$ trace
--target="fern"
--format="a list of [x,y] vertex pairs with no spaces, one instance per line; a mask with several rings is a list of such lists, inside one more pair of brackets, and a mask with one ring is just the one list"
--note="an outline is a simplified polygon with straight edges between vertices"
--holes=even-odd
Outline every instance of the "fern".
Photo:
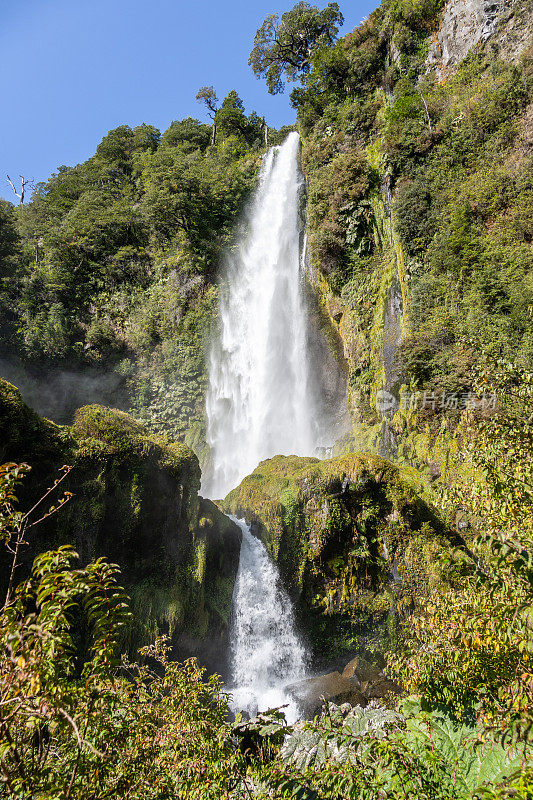
[[369,741],[384,738],[392,727],[399,724],[401,716],[372,702],[367,708],[357,707],[351,708],[347,713],[340,707],[330,703],[326,713],[312,723],[305,723],[301,729],[296,729],[286,737],[279,755],[280,760],[302,771],[319,768],[332,760],[344,764],[349,763],[354,765],[361,759]]
[[477,790],[490,783],[494,784],[500,782],[519,768],[521,760],[518,754],[504,749],[499,743],[492,741],[481,743],[475,728],[465,725],[458,725],[450,718],[440,713],[426,714],[421,713],[407,719],[406,728],[401,734],[401,740],[415,755],[422,755],[430,751],[438,753],[444,760],[453,779],[454,788],[458,796],[470,797]]
[[517,754],[506,750],[496,741],[481,743],[475,728],[464,724],[460,725],[441,711],[423,713],[416,702],[404,703],[402,714],[385,709],[373,703],[365,708],[329,705],[323,714],[312,722],[297,725],[286,735],[278,759],[292,770],[305,774],[316,773],[335,764],[351,769],[370,768],[373,773],[373,781],[392,797],[472,798],[488,785],[497,785],[520,768],[520,759]]

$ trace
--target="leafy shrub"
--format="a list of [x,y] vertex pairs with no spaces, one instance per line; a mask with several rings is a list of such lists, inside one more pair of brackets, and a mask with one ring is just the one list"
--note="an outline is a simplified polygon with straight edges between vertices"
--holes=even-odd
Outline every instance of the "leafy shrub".
[[434,230],[431,212],[431,195],[427,186],[420,181],[415,181],[404,184],[398,193],[395,201],[396,229],[400,236],[406,252],[412,255],[420,254],[426,249],[432,237]]
[[484,421],[468,415],[459,429],[462,461],[477,467],[467,484],[460,482],[443,490],[443,501],[480,520],[480,529],[473,546],[478,562],[478,572],[452,592],[440,592],[431,599],[424,612],[409,620],[406,632],[405,649],[396,662],[396,674],[401,675],[409,691],[420,692],[427,704],[444,703],[460,718],[476,709],[482,721],[505,737],[531,740],[533,728],[533,628],[531,614],[533,594],[533,480],[530,456],[533,446],[531,430],[531,400],[533,396],[533,375],[502,362],[495,374],[484,373],[475,387],[479,393],[498,391],[499,411]]

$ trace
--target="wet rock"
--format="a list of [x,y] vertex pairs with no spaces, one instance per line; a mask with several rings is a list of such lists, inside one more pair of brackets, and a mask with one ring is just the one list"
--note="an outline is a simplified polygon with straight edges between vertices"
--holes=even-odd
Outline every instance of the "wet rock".
[[335,671],[324,675],[303,680],[286,688],[299,705],[303,716],[310,717],[314,716],[322,705],[324,699],[333,701],[339,705],[347,703],[351,706],[358,705],[366,705],[366,700],[359,688],[359,682],[357,678],[351,679],[342,676],[339,672]]
[[366,701],[373,699],[382,698],[392,693],[398,693],[401,688],[397,683],[388,678],[378,666],[370,663],[360,656],[357,656],[347,664],[342,673],[342,677],[353,682],[358,682],[360,690]]
[[399,684],[383,675],[381,675],[374,681],[370,682],[368,686],[365,688],[364,695],[367,700],[383,698],[390,694],[397,694],[402,690]]
[[[342,671],[346,662],[358,652],[362,652],[370,638],[386,640],[400,587],[422,604],[429,588],[443,573],[441,554],[449,549],[453,534],[425,503],[412,481],[412,474],[377,456],[366,453],[349,453],[335,458],[322,460],[292,456],[276,456],[261,463],[221,504],[223,510],[254,524],[253,532],[259,535],[279,567],[281,579],[295,603],[298,622],[303,633],[316,647],[313,656],[317,669]],[[414,576],[408,565],[414,562],[425,567]],[[332,663],[332,651],[342,660]]]

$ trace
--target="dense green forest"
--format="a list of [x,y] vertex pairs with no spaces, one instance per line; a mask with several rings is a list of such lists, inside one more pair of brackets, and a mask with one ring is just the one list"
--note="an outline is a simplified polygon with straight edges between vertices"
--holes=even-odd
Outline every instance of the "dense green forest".
[[[123,126],[108,132],[89,161],[71,168],[61,167],[49,181],[36,187],[29,204],[16,208],[1,201],[2,305],[2,356],[9,364],[12,375],[32,387],[46,381],[60,394],[66,391],[59,378],[67,370],[73,399],[51,398],[44,410],[58,422],[68,422],[90,386],[93,397],[133,411],[154,430],[188,442],[201,450],[205,432],[203,426],[203,401],[206,381],[204,351],[217,302],[216,269],[225,248],[231,245],[240,211],[254,183],[264,144],[264,122],[254,113],[246,117],[242,102],[234,90],[223,100],[216,112],[217,141],[211,145],[211,126],[190,118],[175,122],[162,134],[151,125]],[[270,129],[270,143],[283,139],[283,133]],[[30,399],[37,393],[28,389]]]
[[[213,124],[189,118],[173,122],[163,134],[149,124],[112,129],[86,163],[60,169],[22,205],[0,201],[0,374],[20,386],[0,386],[0,522],[4,603],[0,616],[0,798],[297,798],[301,800],[433,800],[533,798],[533,162],[532,158],[533,24],[529,0],[507,3],[490,33],[444,64],[442,38],[458,0],[384,0],[357,29],[339,38],[342,15],[336,2],[322,10],[301,1],[281,17],[267,16],[251,45],[250,66],[272,94],[290,84],[305,178],[309,275],[324,331],[346,369],[351,425],[326,460],[278,456],[263,463],[217,506],[199,496],[201,465],[208,456],[205,435],[206,348],[216,316],[221,264],[236,240],[243,208],[254,187],[266,146],[280,143],[292,127],[274,131],[256,112],[247,114],[235,90],[220,102],[210,85],[197,92]],[[319,665],[353,657],[359,704],[326,698],[314,718],[287,725],[281,710],[233,721],[222,681],[202,669],[222,671],[241,534],[222,512],[250,519],[276,562]]]

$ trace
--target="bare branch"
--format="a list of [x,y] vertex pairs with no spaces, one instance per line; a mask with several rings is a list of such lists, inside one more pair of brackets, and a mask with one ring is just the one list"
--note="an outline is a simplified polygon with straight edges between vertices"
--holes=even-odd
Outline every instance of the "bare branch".
[[21,201],[22,202],[21,194],[18,193],[15,187],[15,186],[9,176],[10,175],[6,175],[7,180],[11,187],[14,193]]
[[24,203],[25,193],[26,186],[33,187],[34,183],[34,179],[27,179],[22,175],[18,176],[21,178],[21,189],[18,193],[13,182],[7,174],[6,176],[7,180],[11,187],[16,197],[18,197],[21,205]]
[[81,737],[77,726],[71,716],[62,708],[58,708],[58,712],[65,718],[72,728],[74,732],[77,742],[78,746],[80,749],[85,745],[91,752],[99,757],[103,758],[104,754],[95,748],[90,742],[86,740]]
[[73,468],[70,466],[66,465],[61,468],[63,474],[60,478],[55,480],[54,483],[46,492],[20,520],[14,530],[15,539],[13,548],[8,542],[8,549],[13,555],[5,600],[2,608],[6,608],[10,604],[14,587],[15,573],[18,566],[19,554],[21,547],[27,543],[25,537],[26,531],[30,528],[40,523],[61,508],[69,501],[72,496],[71,492],[65,492],[57,506],[51,508],[37,520],[31,523],[29,521],[30,516],[52,492],[54,492],[61,483],[68,475]]

